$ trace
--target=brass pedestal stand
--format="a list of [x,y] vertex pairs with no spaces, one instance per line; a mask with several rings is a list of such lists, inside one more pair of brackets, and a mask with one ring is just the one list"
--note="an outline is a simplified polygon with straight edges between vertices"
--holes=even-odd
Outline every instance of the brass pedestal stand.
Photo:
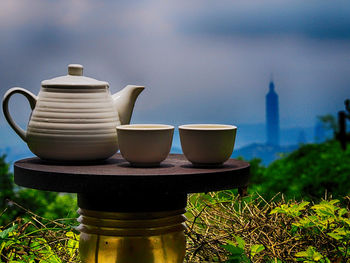
[[185,227],[183,222],[187,219],[183,216],[184,210],[178,210],[166,212],[144,213],[121,213],[103,212],[79,209],[80,216],[77,220],[81,223],[78,229],[81,233],[80,238],[80,257],[83,263],[107,262],[128,263],[182,263],[184,259],[186,246],[184,231]]
[[83,263],[109,262],[124,263],[182,263],[185,257],[186,243],[184,234],[186,217],[184,216],[187,199],[187,195],[183,193],[172,194],[162,193],[153,194],[151,193],[145,195],[139,192],[131,192],[129,193],[101,194],[97,195],[87,194],[78,194],[79,216],[78,221],[80,224],[77,228],[80,233],[80,257]]

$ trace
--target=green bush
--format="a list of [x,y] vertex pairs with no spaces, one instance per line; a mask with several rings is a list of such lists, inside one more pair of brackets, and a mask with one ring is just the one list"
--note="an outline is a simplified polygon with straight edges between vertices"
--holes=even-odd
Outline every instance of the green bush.
[[[13,175],[9,170],[9,165],[5,160],[5,156],[1,156],[0,161],[0,225],[5,225],[7,224],[17,217],[21,217],[25,214],[25,210],[18,208],[20,207],[12,204],[16,203],[26,208],[39,215],[49,219],[72,217],[76,217],[77,204],[75,195],[69,194],[62,194],[54,192],[36,190],[19,187],[14,184]],[[11,209],[7,209],[12,206],[14,206]]]
[[272,198],[277,193],[282,193],[288,198],[305,199],[310,200],[322,198],[326,193],[336,198],[348,195],[350,192],[350,146],[343,152],[338,141],[329,141],[321,144],[309,144],[303,145],[297,150],[273,162],[267,167],[261,166],[259,160],[251,160],[252,176],[250,190],[251,193],[257,191],[268,199]]

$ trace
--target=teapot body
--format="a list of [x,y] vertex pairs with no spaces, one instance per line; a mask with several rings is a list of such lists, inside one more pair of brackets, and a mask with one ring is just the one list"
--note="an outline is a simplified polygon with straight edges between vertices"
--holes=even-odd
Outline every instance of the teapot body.
[[37,101],[28,124],[26,135],[26,139],[28,146],[33,153],[43,159],[61,161],[78,161],[99,160],[106,159],[118,151],[116,128],[120,123],[118,114],[108,87],[104,86],[96,87],[83,88],[75,87],[64,88],[60,87],[42,87],[38,95]]
[[[98,80],[83,76],[83,66],[78,64],[69,64],[68,69],[68,75],[58,77],[41,82],[41,90],[37,96],[22,88],[16,87],[9,90],[5,93],[2,105],[5,118],[16,133],[25,141],[32,152],[42,159],[53,161],[94,161],[106,159],[118,151],[116,126],[129,123],[136,99],[143,90],[144,86],[129,85],[115,94],[111,95],[108,82]],[[12,118],[9,109],[9,99],[16,93],[25,96],[30,105],[32,112],[26,131],[19,127]]]

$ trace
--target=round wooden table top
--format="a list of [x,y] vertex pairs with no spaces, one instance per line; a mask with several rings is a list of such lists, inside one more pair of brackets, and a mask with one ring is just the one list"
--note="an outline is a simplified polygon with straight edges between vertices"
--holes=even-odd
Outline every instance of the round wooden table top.
[[120,154],[116,154],[107,160],[97,163],[79,164],[67,163],[67,164],[47,162],[37,158],[30,158],[17,161],[14,165],[14,172],[15,184],[22,186],[42,190],[61,192],[80,193],[104,193],[113,191],[121,193],[137,192],[170,193],[185,193],[206,192],[237,188],[248,186],[250,164],[240,160],[230,159],[221,166],[217,167],[195,167],[180,154],[170,154],[166,160],[158,167],[148,168],[139,168],[131,167],[129,163],[122,158]]

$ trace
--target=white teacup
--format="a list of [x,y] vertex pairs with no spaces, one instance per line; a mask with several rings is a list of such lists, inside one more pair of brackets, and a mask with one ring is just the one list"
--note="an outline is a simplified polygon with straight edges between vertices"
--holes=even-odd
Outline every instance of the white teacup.
[[133,124],[129,125],[116,126],[119,148],[122,156],[133,166],[146,167],[159,166],[161,162],[167,158],[171,148],[174,129],[175,126],[159,124]]
[[237,128],[236,126],[219,124],[189,124],[179,126],[180,139],[183,152],[186,158],[195,165],[202,166],[211,166],[220,165],[229,159],[233,151]]

